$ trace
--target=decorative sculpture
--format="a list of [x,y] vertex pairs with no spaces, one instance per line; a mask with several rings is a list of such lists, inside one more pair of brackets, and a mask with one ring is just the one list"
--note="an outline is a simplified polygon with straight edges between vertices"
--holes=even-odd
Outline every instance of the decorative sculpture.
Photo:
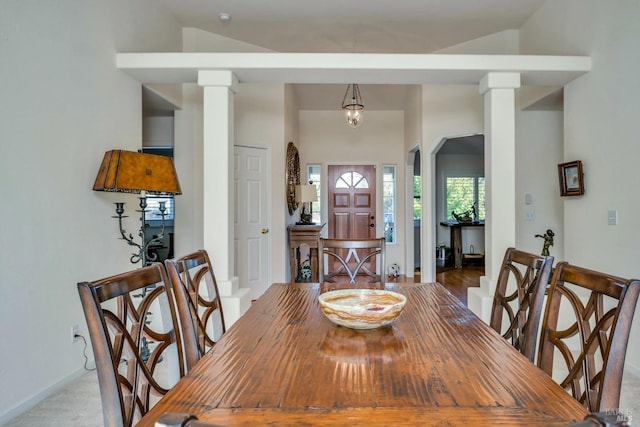
[[470,222],[478,223],[478,213],[476,205],[476,202],[474,202],[471,207],[471,208],[465,211],[460,214],[458,214],[454,211],[451,212],[452,216],[460,223],[472,223]]
[[554,236],[555,236],[554,232],[550,229],[548,229],[544,235],[537,234],[535,237],[539,237],[544,239],[543,249],[542,250],[541,255],[544,256],[549,256],[550,254],[549,249],[554,243]]

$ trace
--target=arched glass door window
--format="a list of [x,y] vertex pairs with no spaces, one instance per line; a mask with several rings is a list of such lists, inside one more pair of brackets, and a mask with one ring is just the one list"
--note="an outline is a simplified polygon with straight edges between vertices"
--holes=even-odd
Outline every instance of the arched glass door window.
[[361,174],[357,172],[353,171],[349,171],[342,174],[337,181],[334,188],[360,188],[365,189],[369,188],[369,184],[366,178]]

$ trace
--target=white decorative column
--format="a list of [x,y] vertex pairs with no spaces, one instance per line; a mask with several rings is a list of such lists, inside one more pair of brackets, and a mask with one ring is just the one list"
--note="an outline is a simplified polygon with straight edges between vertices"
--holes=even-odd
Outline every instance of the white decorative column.
[[237,77],[231,71],[198,71],[198,84],[203,87],[203,232],[203,245],[210,255],[222,299],[226,326],[228,327],[243,314],[241,308],[246,306],[243,300],[248,290],[238,290],[238,278],[234,274],[234,193],[233,189],[234,177],[233,145],[234,141],[233,99],[238,85]]
[[485,276],[481,277],[480,288],[468,288],[468,307],[485,321],[489,321],[493,296],[504,252],[509,247],[515,245],[515,97],[515,89],[520,87],[520,73],[499,73],[488,73],[480,82],[480,94],[484,95],[485,159],[486,217],[485,222]]

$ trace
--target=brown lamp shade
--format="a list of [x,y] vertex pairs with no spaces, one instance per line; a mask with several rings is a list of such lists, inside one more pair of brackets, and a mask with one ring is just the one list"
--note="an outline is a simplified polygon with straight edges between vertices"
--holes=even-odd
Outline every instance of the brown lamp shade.
[[170,194],[177,195],[181,194],[181,189],[172,159],[170,157],[120,150],[106,151],[92,190],[99,191],[138,193],[145,191],[151,194]]

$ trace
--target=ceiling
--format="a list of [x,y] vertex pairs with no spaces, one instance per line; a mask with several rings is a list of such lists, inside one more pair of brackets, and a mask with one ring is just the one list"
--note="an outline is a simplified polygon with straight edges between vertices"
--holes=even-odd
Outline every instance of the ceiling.
[[[278,52],[315,53],[431,53],[446,47],[508,29],[517,29],[547,0],[349,0],[324,0],[320,1],[286,0],[257,1],[252,0],[157,0],[170,10],[182,26],[198,28]],[[219,19],[219,13],[227,13],[231,16],[227,22]]]
[[484,136],[480,134],[475,134],[471,135],[467,135],[456,137],[446,138],[444,142],[437,152],[440,155],[484,155]]
[[[467,41],[509,29],[517,29],[547,0],[401,0],[392,2],[388,0],[325,0],[312,2],[300,0],[276,0],[261,2],[253,0],[156,0],[173,14],[181,26],[197,28],[257,46],[259,50],[299,53],[431,53]],[[346,85],[300,84],[294,89],[301,110],[339,110]],[[406,96],[412,87],[408,85],[362,85],[361,90],[366,110],[404,110]],[[230,14],[227,22],[220,19],[220,13]]]

